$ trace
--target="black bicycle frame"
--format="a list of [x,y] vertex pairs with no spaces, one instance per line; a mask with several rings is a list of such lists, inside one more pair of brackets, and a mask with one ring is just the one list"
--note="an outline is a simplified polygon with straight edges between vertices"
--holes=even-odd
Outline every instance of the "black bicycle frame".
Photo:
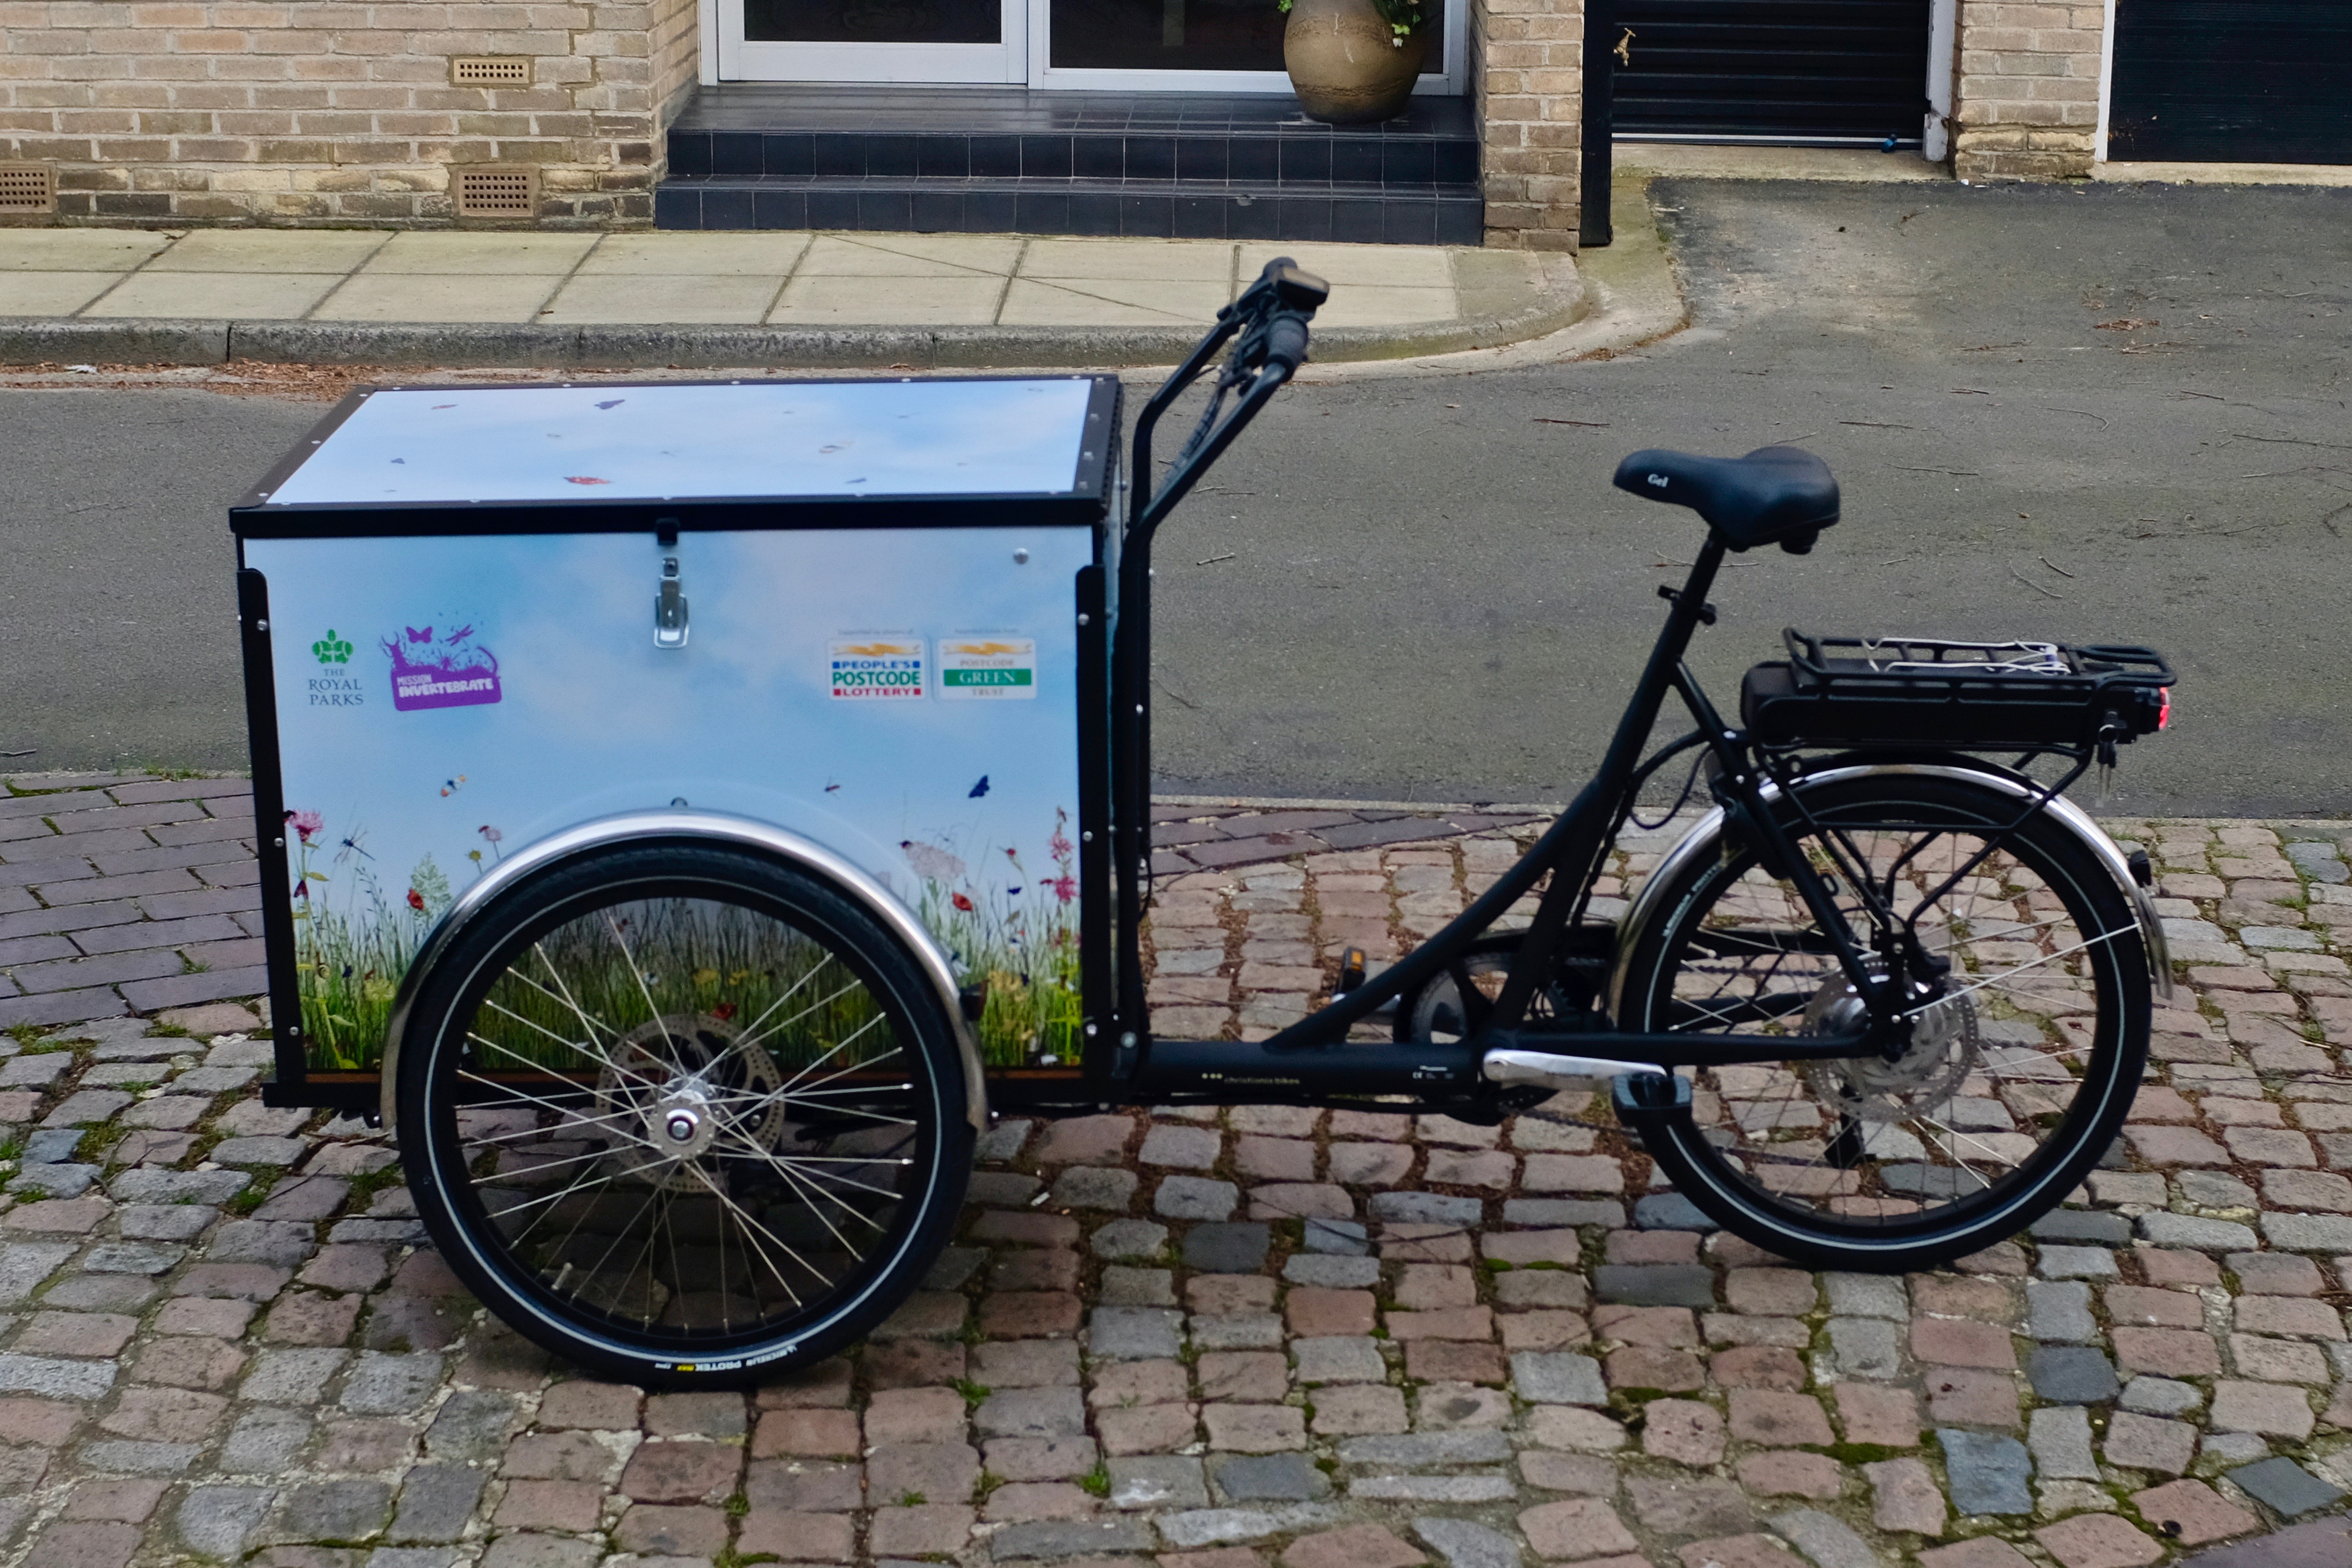
[[[1283,365],[1265,365],[1222,422],[1205,420],[1162,484],[1152,487],[1151,439],[1159,419],[1245,321],[1223,322],[1139,412],[1129,478],[1134,492],[1118,563],[1119,595],[1111,646],[1115,885],[1118,904],[1116,1037],[1106,1078],[1110,1097],[1133,1102],[1353,1100],[1390,1093],[1457,1101],[1486,1092],[1480,1063],[1490,1049],[1514,1047],[1675,1068],[1853,1057],[1869,1048],[1864,1037],[1526,1031],[1521,1026],[1570,925],[1583,909],[1643,779],[1669,755],[1703,744],[1714,756],[1717,798],[1741,805],[1744,826],[1767,861],[1785,867],[1859,995],[1877,1005],[1895,979],[1873,971],[1822,879],[1792,847],[1769,801],[1761,752],[1723,721],[1682,661],[1698,626],[1716,618],[1706,600],[1727,549],[1710,535],[1679,590],[1660,587],[1670,612],[1594,777],[1520,859],[1454,920],[1397,963],[1264,1042],[1157,1040],[1150,1035],[1139,944],[1150,884],[1150,603],[1151,543],[1160,521],[1289,375]],[[1501,994],[1460,1042],[1349,1043],[1349,1027],[1457,964],[1472,943],[1549,873],[1551,880],[1511,961]],[[1698,730],[1644,762],[1643,749],[1670,693],[1681,696]]]

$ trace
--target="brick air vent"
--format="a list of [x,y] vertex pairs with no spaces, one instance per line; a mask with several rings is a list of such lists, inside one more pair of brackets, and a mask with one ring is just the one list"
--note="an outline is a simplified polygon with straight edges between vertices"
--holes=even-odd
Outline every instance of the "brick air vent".
[[538,205],[537,172],[528,168],[465,168],[456,172],[456,202],[459,217],[495,218],[529,218],[536,216]]
[[526,57],[455,57],[451,60],[452,80],[455,85],[489,88],[530,86],[533,79],[533,61]]
[[0,163],[0,214],[47,214],[56,210],[56,178],[53,165],[34,163]]

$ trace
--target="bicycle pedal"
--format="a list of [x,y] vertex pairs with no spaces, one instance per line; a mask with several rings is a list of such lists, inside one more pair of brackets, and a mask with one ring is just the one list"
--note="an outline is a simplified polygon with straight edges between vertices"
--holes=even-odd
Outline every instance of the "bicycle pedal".
[[1367,979],[1368,953],[1362,947],[1351,946],[1344,950],[1333,994],[1335,1002],[1365,984]]

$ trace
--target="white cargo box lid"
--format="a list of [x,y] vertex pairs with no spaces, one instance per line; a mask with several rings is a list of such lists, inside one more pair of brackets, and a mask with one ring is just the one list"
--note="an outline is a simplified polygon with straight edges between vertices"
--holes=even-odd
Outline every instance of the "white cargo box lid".
[[788,500],[1052,497],[1099,492],[1109,440],[1102,377],[1030,379],[880,380],[374,389],[353,396],[246,504],[255,509],[686,501],[744,498]]

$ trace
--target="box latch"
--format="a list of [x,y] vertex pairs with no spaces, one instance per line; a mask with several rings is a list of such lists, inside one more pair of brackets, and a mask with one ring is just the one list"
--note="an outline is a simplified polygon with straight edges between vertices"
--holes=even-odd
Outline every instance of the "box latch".
[[688,604],[683,593],[678,557],[664,556],[655,613],[655,642],[658,647],[681,648],[687,645],[688,631]]

